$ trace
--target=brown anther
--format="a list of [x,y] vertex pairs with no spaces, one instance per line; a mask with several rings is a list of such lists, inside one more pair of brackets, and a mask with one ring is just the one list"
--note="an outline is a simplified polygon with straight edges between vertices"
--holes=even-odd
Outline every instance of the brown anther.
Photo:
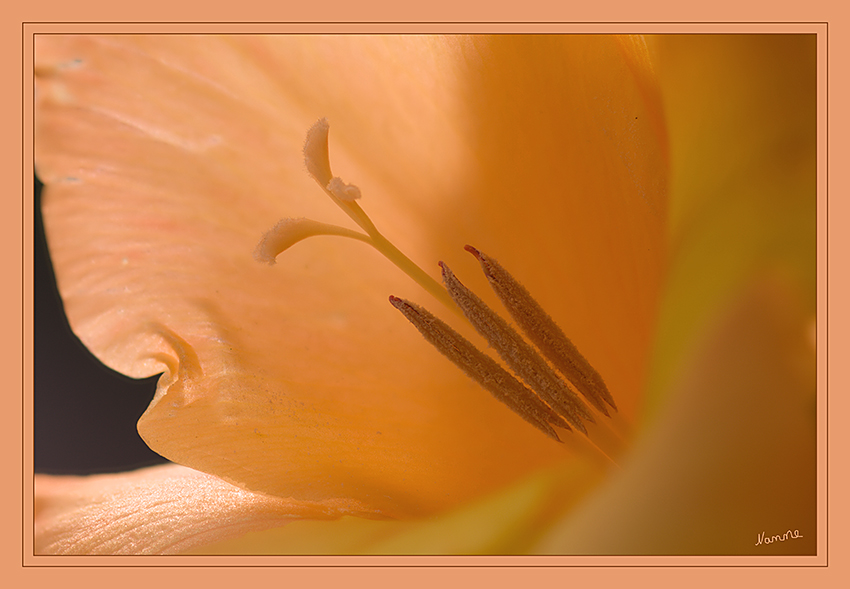
[[420,332],[431,344],[481,386],[525,420],[556,441],[562,441],[550,424],[570,430],[569,425],[530,390],[505,370],[494,360],[481,351],[442,321],[426,310],[406,300],[390,295],[389,300]]
[[511,369],[535,392],[576,428],[586,434],[586,429],[581,419],[595,422],[591,413],[579,398],[532,347],[523,340],[519,334],[459,281],[445,264],[440,262],[444,283],[450,295],[476,330],[484,337]]
[[468,244],[464,249],[472,254],[479,262],[494,291],[516,323],[527,337],[554,366],[568,379],[585,398],[604,414],[608,415],[604,402],[616,410],[616,405],[602,378],[553,320],[522,285],[495,260]]

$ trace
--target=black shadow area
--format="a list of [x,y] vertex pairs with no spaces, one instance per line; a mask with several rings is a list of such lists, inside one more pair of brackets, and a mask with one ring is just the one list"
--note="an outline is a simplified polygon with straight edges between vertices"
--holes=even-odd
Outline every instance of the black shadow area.
[[158,376],[140,380],[130,379],[104,366],[85,348],[69,327],[58,292],[46,242],[41,213],[42,185],[36,177],[35,185],[34,304],[34,459],[36,472],[55,474],[86,474],[122,471],[168,461],[149,449],[136,432],[136,423],[153,397]]

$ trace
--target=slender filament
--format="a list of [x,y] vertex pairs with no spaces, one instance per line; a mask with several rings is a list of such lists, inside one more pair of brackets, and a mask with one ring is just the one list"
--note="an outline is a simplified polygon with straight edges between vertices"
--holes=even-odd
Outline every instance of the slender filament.
[[[382,235],[375,225],[356,201],[360,198],[360,190],[356,185],[346,183],[333,175],[330,165],[328,146],[329,122],[323,117],[308,130],[303,150],[306,168],[309,174],[337,206],[341,209],[364,231],[366,235],[343,228],[333,231],[327,224],[322,224],[322,230],[313,234],[335,235],[355,238],[371,245],[401,270],[454,313],[460,314],[448,294],[437,281],[425,272]],[[273,239],[264,237],[264,241],[272,242],[286,246],[278,250],[263,249],[259,259],[267,262],[297,241],[286,236]]]

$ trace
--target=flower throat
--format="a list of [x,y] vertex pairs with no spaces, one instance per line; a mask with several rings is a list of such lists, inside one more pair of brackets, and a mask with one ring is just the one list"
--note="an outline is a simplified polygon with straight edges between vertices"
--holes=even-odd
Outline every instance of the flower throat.
[[370,244],[448,308],[468,321],[499,355],[513,374],[427,310],[412,302],[393,296],[388,299],[420,332],[428,341],[472,379],[527,422],[554,440],[561,442],[555,427],[570,431],[574,428],[587,435],[586,423],[597,423],[592,410],[585,404],[586,400],[601,416],[610,417],[608,409],[618,410],[602,378],[525,288],[494,259],[471,246],[465,247],[478,261],[492,288],[530,343],[458,280],[446,264],[440,262],[444,287],[428,275],[382,235],[356,201],[361,195],[358,187],[345,182],[331,173],[328,149],[329,124],[323,117],[308,130],[303,152],[308,173],[326,193],[364,232],[302,218],[287,218],[280,221],[262,237],[254,252],[256,260],[274,265],[276,256],[303,239],[318,235],[333,235],[351,238]]

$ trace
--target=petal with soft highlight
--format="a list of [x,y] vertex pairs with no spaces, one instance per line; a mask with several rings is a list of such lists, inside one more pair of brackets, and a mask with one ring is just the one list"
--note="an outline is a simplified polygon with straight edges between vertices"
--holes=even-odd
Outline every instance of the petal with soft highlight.
[[80,477],[37,476],[35,480],[36,554],[175,554],[258,530],[277,527],[299,518],[321,519],[334,518],[346,513],[368,516],[364,506],[351,502],[330,500],[312,503],[253,493],[226,483],[219,478],[176,465],[164,465],[121,474]]

